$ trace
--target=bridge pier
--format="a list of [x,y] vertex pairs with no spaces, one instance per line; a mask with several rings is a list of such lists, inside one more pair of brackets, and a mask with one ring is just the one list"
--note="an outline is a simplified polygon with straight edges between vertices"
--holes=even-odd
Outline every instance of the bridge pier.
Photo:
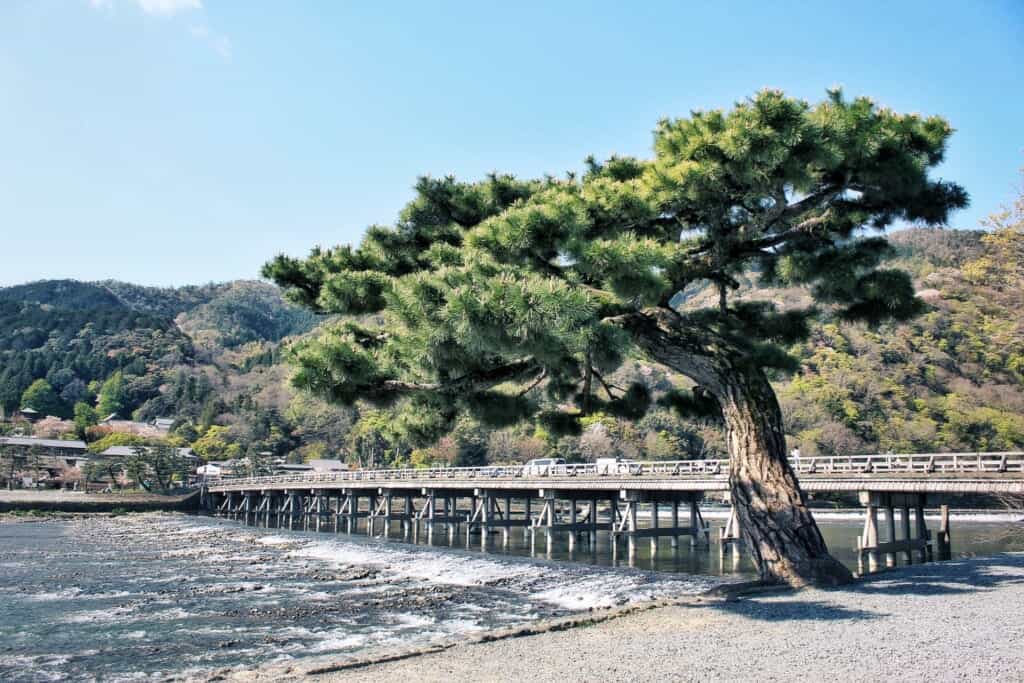
[[[925,523],[924,512],[926,495],[918,493],[883,493],[863,491],[859,494],[860,502],[865,508],[865,523],[861,536],[857,539],[858,568],[864,572],[864,560],[867,559],[867,571],[872,572],[877,571],[883,558],[886,567],[894,567],[897,563],[897,556],[902,554],[906,564],[912,564],[916,555],[919,562],[932,558],[931,534]],[[880,541],[877,514],[878,507],[884,510],[886,532],[884,541]],[[900,510],[900,529],[902,538],[898,538],[895,511],[898,506]],[[910,517],[912,508],[915,514],[915,523],[912,528]]]
[[940,527],[937,533],[938,559],[943,560],[947,560],[951,559],[950,533],[949,512],[949,506],[945,504],[940,506]]
[[500,529],[502,536],[502,547],[507,548],[510,542],[511,528],[516,527],[523,527],[525,531],[531,529],[533,522],[530,517],[530,494],[526,493],[523,499],[525,512],[523,518],[517,520],[513,515],[513,494],[507,491],[491,491],[484,489],[474,489],[470,501],[469,514],[462,518],[458,513],[450,517],[455,523],[464,520],[466,525],[466,542],[469,547],[472,532],[479,532],[481,548],[486,549],[490,542],[490,535]]
[[738,560],[740,551],[743,542],[741,535],[738,514],[734,505],[729,496],[730,512],[725,525],[720,530],[719,536],[720,548],[720,558],[724,563],[724,557],[727,551],[731,551],[734,565]]
[[[620,520],[612,524],[612,536],[613,544],[624,538],[627,545],[627,556],[631,567],[635,564],[637,546],[636,540],[645,537],[650,539],[652,556],[657,552],[657,540],[666,535],[675,541],[674,547],[678,547],[678,536],[690,536],[691,547],[710,547],[710,527],[700,513],[699,502],[703,495],[698,492],[670,492],[622,490],[619,498],[626,503],[626,507]],[[668,527],[661,527],[659,516],[659,505],[662,501],[672,504],[672,525]],[[684,527],[679,525],[679,502],[690,503],[690,518],[689,525]],[[648,527],[642,529],[638,523],[638,514],[644,503],[649,503],[650,519]]]

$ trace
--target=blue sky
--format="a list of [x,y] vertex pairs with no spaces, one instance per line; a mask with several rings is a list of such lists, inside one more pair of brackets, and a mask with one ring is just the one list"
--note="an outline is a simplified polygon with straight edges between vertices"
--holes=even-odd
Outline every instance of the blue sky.
[[470,180],[494,169],[529,176],[577,169],[586,155],[647,154],[658,117],[686,115],[693,108],[726,107],[768,85],[814,101],[835,83],[898,110],[944,115],[958,130],[939,175],[962,183],[972,195],[973,207],[954,216],[954,227],[970,227],[1011,198],[1024,162],[1024,6],[1019,0],[830,3],[546,2],[262,2],[215,0],[3,0],[0,14],[0,285],[45,278],[120,279],[159,286],[257,277],[260,265],[279,251],[301,256],[313,245],[356,241],[367,224],[392,222],[419,174],[453,174]]

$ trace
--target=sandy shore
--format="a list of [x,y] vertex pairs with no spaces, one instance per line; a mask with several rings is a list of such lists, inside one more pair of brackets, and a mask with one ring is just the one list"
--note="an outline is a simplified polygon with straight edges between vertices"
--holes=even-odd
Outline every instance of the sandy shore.
[[[458,644],[437,652],[354,668],[342,668],[315,676],[319,681],[476,681],[701,680],[770,680],[879,681],[897,680],[924,681],[1024,680],[1024,554],[1017,553],[908,567],[883,573],[846,589],[764,593],[737,599],[713,599],[641,611],[588,626],[487,642]],[[303,677],[332,666],[325,660],[292,663],[288,675]],[[279,669],[249,676],[281,678],[286,672]]]

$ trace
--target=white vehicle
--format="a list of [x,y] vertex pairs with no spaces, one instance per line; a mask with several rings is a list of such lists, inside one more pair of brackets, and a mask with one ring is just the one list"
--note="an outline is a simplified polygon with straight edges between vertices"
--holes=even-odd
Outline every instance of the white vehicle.
[[547,476],[564,472],[565,460],[561,458],[541,458],[528,461],[524,467],[523,472],[524,476]]
[[637,470],[640,466],[637,461],[619,457],[613,457],[611,458],[599,458],[595,460],[596,472],[600,475],[623,474],[630,474]]

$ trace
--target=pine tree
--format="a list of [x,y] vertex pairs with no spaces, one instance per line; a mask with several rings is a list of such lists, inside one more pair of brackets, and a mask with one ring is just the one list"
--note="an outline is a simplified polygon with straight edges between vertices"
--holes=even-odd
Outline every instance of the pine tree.
[[[928,171],[941,162],[952,128],[942,118],[898,114],[863,98],[848,100],[837,90],[816,106],[767,89],[725,111],[694,112],[687,118],[661,120],[655,132],[653,159],[614,157],[602,163],[590,159],[583,175],[525,181],[497,173],[476,184],[423,177],[394,227],[369,227],[359,247],[315,248],[306,260],[278,256],[264,267],[264,274],[285,288],[290,299],[320,313],[381,315],[387,324],[376,329],[345,321],[293,349],[296,386],[345,405],[360,399],[394,407],[400,413],[395,425],[416,441],[428,441],[451,429],[463,411],[490,425],[503,426],[533,416],[551,433],[578,431],[580,420],[597,411],[633,419],[643,417],[652,400],[642,384],[618,389],[604,380],[631,353],[640,353],[693,381],[694,389],[667,397],[674,408],[724,420],[731,461],[730,486],[747,544],[763,578],[795,584],[845,582],[851,574],[830,556],[787,461],[781,412],[765,371],[795,369],[784,347],[807,336],[808,322],[816,314],[869,323],[912,317],[921,307],[907,274],[880,267],[891,251],[883,237],[859,237],[864,230],[882,231],[896,221],[942,224],[950,210],[967,205],[967,195],[958,185],[931,179]],[[777,311],[770,302],[731,300],[739,274],[754,270],[765,284],[806,286],[817,303],[812,309]],[[697,310],[679,308],[680,293],[708,283],[716,289],[716,306]]]

